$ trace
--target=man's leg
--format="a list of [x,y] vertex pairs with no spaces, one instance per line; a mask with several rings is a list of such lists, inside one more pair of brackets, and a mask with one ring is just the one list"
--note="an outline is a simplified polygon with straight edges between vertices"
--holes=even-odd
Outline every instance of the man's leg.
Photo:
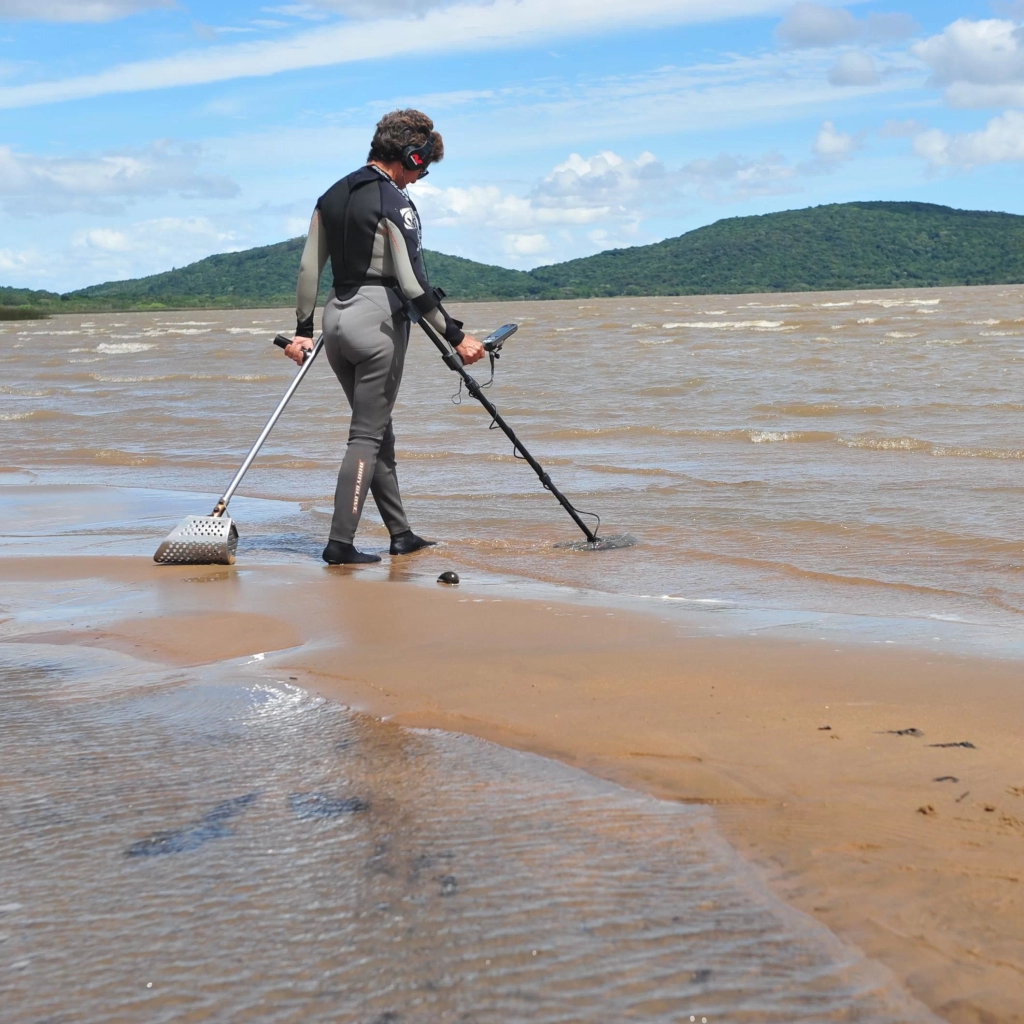
[[[407,334],[406,324],[402,322],[396,327],[392,316],[384,315],[380,305],[357,294],[341,313],[337,344],[328,347],[328,355],[353,408],[346,453],[339,473],[330,539],[348,545],[352,544],[368,491],[379,481],[383,501],[393,523],[407,527],[394,471],[394,438],[390,420],[404,366]],[[386,462],[377,481],[378,461],[383,447]]]
[[374,474],[370,486],[371,492],[383,521],[391,536],[405,533],[410,529],[401,498],[398,481],[395,450],[395,436],[392,422],[389,418],[378,453]]

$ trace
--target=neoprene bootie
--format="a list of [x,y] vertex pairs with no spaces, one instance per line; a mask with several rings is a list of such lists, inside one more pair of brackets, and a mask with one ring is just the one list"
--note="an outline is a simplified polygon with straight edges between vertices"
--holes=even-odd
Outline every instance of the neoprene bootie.
[[322,553],[322,557],[325,562],[332,565],[343,564],[367,564],[381,561],[381,556],[358,551],[351,543],[345,543],[331,539],[327,544]]
[[390,555],[404,555],[412,553],[426,547],[433,546],[438,542],[426,540],[419,537],[410,530],[391,537]]

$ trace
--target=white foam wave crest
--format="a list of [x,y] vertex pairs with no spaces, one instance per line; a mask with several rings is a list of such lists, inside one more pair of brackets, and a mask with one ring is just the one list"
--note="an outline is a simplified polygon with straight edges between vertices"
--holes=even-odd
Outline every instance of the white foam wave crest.
[[874,305],[886,308],[912,308],[938,306],[942,300],[938,299],[861,299],[856,301],[857,305]]
[[147,351],[157,347],[153,344],[144,343],[138,342],[127,342],[123,343],[102,343],[97,346],[95,350],[97,352],[110,355],[133,354]]
[[668,330],[685,328],[690,329],[699,328],[719,330],[766,329],[771,329],[783,327],[784,321],[755,320],[757,321],[719,321],[697,322],[670,322],[662,324],[662,328]]

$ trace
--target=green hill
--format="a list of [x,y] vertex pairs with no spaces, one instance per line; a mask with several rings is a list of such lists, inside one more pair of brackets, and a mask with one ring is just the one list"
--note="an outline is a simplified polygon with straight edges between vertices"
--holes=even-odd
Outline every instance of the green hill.
[[859,202],[725,220],[652,245],[604,252],[591,257],[536,269],[530,273],[545,297],[561,294],[567,297],[607,295],[718,294],[1018,283],[1024,281],[1024,217],[1005,213],[965,211],[925,203]]
[[[1005,213],[970,211],[914,202],[854,202],[749,217],[729,218],[653,245],[611,250],[589,257],[521,272],[430,251],[424,255],[432,282],[444,288],[453,300],[573,298],[624,295],[715,294],[1018,283],[1024,282],[1024,217]],[[0,317],[28,307],[43,311],[288,306],[294,302],[295,279],[303,240],[298,238],[274,245],[212,256],[183,268],[135,280],[109,282],[65,294],[0,288]]]

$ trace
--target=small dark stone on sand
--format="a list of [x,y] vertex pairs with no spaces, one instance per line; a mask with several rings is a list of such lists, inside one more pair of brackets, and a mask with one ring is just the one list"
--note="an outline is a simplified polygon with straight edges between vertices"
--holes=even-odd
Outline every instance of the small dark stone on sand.
[[460,583],[460,579],[457,573],[449,570],[441,573],[436,582],[447,585],[457,585]]
[[832,727],[829,725],[823,725],[825,726],[818,727],[818,731],[831,731]]
[[896,730],[887,730],[887,733],[892,735],[903,736],[920,737],[924,736],[923,731],[915,727]]
[[942,748],[958,748],[977,749],[973,743],[969,741],[960,741],[958,742],[951,742],[930,744],[929,747]]
[[932,781],[939,782],[949,782],[956,783],[960,780],[957,777],[949,775],[937,777]]
[[311,793],[294,793],[289,796],[289,806],[295,815],[304,820],[328,819],[369,810],[369,803],[361,798],[355,797],[338,798],[319,792]]

